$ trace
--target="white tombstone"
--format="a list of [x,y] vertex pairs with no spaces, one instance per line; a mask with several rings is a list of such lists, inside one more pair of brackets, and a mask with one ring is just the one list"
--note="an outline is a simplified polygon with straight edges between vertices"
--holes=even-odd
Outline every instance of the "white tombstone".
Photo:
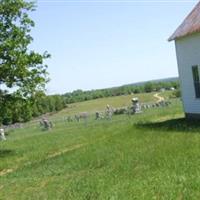
[[107,104],[106,109],[106,113],[105,111],[106,117],[107,119],[111,120],[112,118],[113,112],[114,112],[112,107],[109,107],[111,106]]
[[6,140],[5,133],[4,134],[4,129],[1,128],[0,131],[0,140]]
[[141,108],[138,98],[132,98],[132,107],[133,111],[132,109],[133,113],[140,113],[141,112]]

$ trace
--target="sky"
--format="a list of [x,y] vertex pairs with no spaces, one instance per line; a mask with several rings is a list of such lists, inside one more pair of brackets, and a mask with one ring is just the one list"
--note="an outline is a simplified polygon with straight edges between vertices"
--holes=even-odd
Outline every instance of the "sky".
[[178,76],[177,66],[174,42],[166,41],[196,4],[199,1],[177,1],[165,0],[157,1],[148,0],[142,1],[127,0],[122,1],[112,0],[95,0],[91,1],[77,0],[37,0],[37,10],[30,14],[36,25],[32,31],[32,35],[34,39],[31,48],[41,53],[47,50],[51,55],[51,59],[44,61],[48,66],[51,81],[47,85],[47,94],[61,94],[79,89],[86,90],[104,88],[122,85],[137,82],[163,78]]

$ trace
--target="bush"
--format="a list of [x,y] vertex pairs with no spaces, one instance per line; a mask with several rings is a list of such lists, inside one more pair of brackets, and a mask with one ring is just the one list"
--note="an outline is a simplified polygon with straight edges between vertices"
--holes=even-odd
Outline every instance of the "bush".
[[180,98],[181,96],[181,91],[182,90],[179,89],[175,90],[172,94],[172,98]]

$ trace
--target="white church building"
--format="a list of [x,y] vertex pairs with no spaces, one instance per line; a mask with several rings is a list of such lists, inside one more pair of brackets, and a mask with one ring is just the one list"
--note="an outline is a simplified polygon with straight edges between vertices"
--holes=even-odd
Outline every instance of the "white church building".
[[169,41],[175,41],[176,52],[177,58],[178,67],[182,96],[184,110],[187,118],[200,118],[200,1],[186,18],[169,39]]

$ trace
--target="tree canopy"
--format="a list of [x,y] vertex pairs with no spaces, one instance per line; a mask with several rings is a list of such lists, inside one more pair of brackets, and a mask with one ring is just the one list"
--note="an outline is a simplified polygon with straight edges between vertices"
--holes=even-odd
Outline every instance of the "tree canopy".
[[34,91],[44,89],[45,84],[48,80],[47,73],[47,67],[42,61],[50,56],[46,51],[42,55],[34,51],[29,49],[29,46],[33,40],[32,36],[30,35],[31,29],[34,25],[33,20],[29,17],[28,13],[36,8],[34,2],[27,2],[23,0],[0,0],[0,82],[1,86],[8,88],[15,88],[16,92],[21,96],[25,97],[34,93]]
[[0,0],[0,123],[6,124],[30,120],[33,115],[33,110],[37,93],[43,91],[48,80],[47,66],[43,63],[45,59],[51,57],[46,51],[42,54],[36,52],[30,49],[30,44],[32,43],[33,39],[31,35],[31,31],[35,24],[33,20],[29,17],[29,13],[35,10],[36,7],[34,2],[22,0]]

